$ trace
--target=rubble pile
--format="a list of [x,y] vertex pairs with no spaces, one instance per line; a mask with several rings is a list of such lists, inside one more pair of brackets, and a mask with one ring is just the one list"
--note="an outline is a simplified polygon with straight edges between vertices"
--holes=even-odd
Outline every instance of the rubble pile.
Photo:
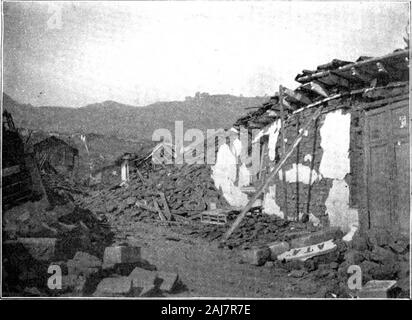
[[[381,237],[372,236],[362,237],[358,235],[350,242],[342,241],[340,233],[335,233],[331,240],[335,246],[330,250],[321,252],[308,259],[302,259],[302,256],[296,255],[296,258],[284,259],[286,251],[311,251],[302,245],[312,246],[317,244],[323,244],[318,237],[313,238],[313,234],[292,240],[288,245],[284,246],[285,242],[277,242],[269,244],[265,247],[260,247],[253,250],[245,251],[243,255],[243,260],[256,265],[265,265],[286,270],[289,277],[313,279],[318,286],[317,288],[300,288],[300,294],[310,294],[316,292],[319,288],[323,288],[322,297],[354,297],[359,296],[360,292],[349,288],[348,279],[354,271],[349,268],[360,267],[362,286],[372,280],[396,280],[396,286],[390,293],[390,297],[409,297],[409,279],[410,275],[409,266],[409,242],[402,240],[382,241]],[[328,238],[324,230],[317,234],[324,234],[323,240]],[[276,255],[272,254],[277,250]]]
[[79,250],[102,257],[104,248],[112,242],[113,234],[104,215],[98,215],[90,211],[74,205],[70,202],[63,205],[53,207],[43,199],[37,202],[28,202],[5,211],[3,215],[3,264],[4,268],[3,281],[8,287],[7,294],[21,294],[25,288],[33,285],[40,288],[45,285],[44,277],[48,275],[47,271],[48,263],[51,259],[64,260],[70,258]]
[[[10,295],[37,296],[58,296],[79,297],[84,296],[107,297],[158,297],[177,293],[186,289],[178,275],[172,272],[162,271],[157,271],[157,268],[142,258],[140,247],[118,245],[106,247],[102,259],[83,251],[78,251],[68,261],[58,260],[55,254],[50,255],[47,260],[39,260],[23,249],[25,245],[15,242],[6,246],[6,250],[9,255],[9,265],[13,263],[19,272],[13,272],[7,265],[2,276],[7,280],[5,284],[5,293]],[[50,270],[59,270],[59,276],[50,282]],[[8,250],[17,250],[18,255],[12,254]]]
[[[157,169],[142,171],[141,177],[136,173],[130,174],[130,181],[125,186],[117,186],[104,190],[92,192],[89,197],[77,197],[77,201],[87,208],[94,211],[110,213],[112,215],[132,215],[136,221],[159,218],[155,210],[156,206],[154,201],[155,199],[162,211],[167,210],[164,203],[159,196],[160,192],[164,194],[166,199],[167,205],[171,213],[183,217],[191,217],[207,209],[208,203],[215,202],[217,207],[227,207],[228,205],[221,193],[217,190],[211,177],[210,167],[203,165],[184,165],[182,166],[170,166]],[[153,210],[148,210],[140,206],[136,206],[136,201],[141,204]]]
[[64,175],[58,173],[50,172],[46,172],[42,171],[41,176],[45,190],[47,194],[49,202],[53,205],[59,205],[74,201],[73,195],[82,195],[87,196],[88,192],[85,188],[80,185],[76,183],[71,179]]
[[[317,229],[311,225],[299,222],[285,220],[273,215],[269,215],[260,213],[248,213],[239,226],[225,243],[226,246],[231,249],[236,248],[243,249],[247,249],[253,246],[259,246],[274,241],[286,241],[298,235],[309,233]],[[223,235],[227,231],[228,226],[232,224],[238,213],[233,211],[228,215],[228,224],[224,225],[206,224],[201,224],[190,227],[194,230],[189,234],[211,241],[216,240],[221,240]]]

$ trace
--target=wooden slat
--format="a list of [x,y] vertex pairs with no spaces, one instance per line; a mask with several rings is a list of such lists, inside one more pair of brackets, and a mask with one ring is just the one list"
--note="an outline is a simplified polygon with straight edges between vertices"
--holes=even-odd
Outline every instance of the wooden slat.
[[161,220],[163,221],[167,220],[166,219],[161,210],[155,198],[153,197],[152,197],[154,205],[154,207],[157,211]]
[[[409,57],[409,49],[407,50],[398,51],[387,55],[379,57],[361,61],[346,65],[336,70],[343,71],[349,70],[353,67],[367,66],[375,63],[381,61],[397,59],[398,58]],[[316,79],[323,78],[327,76],[331,73],[331,70],[327,70],[304,76],[297,79],[295,80],[301,83],[305,83],[314,79]]]
[[[280,113],[281,129],[282,151],[282,155],[284,155],[286,151],[285,132],[285,128],[284,121],[285,117],[284,113],[283,96],[283,88],[280,84],[279,88],[280,100],[280,106],[281,108]],[[285,170],[283,170],[282,173],[282,186],[284,194],[284,203],[287,204],[288,195],[287,191],[286,176]],[[285,209],[285,216],[288,217],[288,207],[286,204]]]
[[164,193],[163,192],[159,192],[160,197],[164,207],[165,215],[167,219],[167,220],[171,220],[172,215],[171,214],[166,198]]

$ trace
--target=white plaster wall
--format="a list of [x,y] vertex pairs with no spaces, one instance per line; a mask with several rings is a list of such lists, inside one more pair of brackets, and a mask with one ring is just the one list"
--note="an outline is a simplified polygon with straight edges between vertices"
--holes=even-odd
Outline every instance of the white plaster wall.
[[333,181],[332,189],[330,189],[328,197],[325,203],[326,207],[326,212],[329,218],[329,222],[331,226],[336,226],[341,228],[344,233],[349,232],[354,225],[359,225],[358,215],[358,211],[349,207],[349,187],[344,180],[339,180],[337,179]]
[[275,185],[268,187],[268,192],[264,195],[263,208],[263,212],[270,215],[275,215],[283,219],[284,218],[284,214],[280,209],[276,202],[276,187]]
[[251,179],[250,172],[247,168],[245,164],[243,163],[239,168],[239,176],[238,185],[239,187],[246,186],[250,185]]
[[275,122],[272,125],[268,130],[269,137],[268,146],[268,151],[269,159],[273,161],[274,159],[275,161],[276,151],[276,146],[279,134],[281,127],[280,119]]
[[[316,181],[320,180],[321,176],[315,171],[317,170],[311,170],[311,168],[307,166],[300,163],[297,166],[295,162],[293,165],[292,163],[292,168],[286,171],[285,172],[285,178],[286,182],[291,183],[299,182],[307,184],[312,184]],[[279,179],[283,179],[282,173],[283,172],[279,171]]]
[[239,184],[235,185],[237,173],[236,155],[227,144],[222,144],[219,149],[217,155],[216,164],[212,168],[212,179],[214,180],[216,188],[221,189],[225,198],[231,206],[245,206],[248,202],[248,196],[240,190],[240,186],[247,185],[246,183],[250,176],[246,172],[247,169],[245,165],[241,165],[239,173]]
[[339,179],[343,179],[350,169],[349,156],[350,128],[350,122],[351,118],[349,113],[344,115],[341,110],[337,110],[326,115],[323,126],[320,129],[321,140],[320,144],[323,150],[323,154],[319,168],[319,172],[326,178]]
[[[291,169],[286,171],[286,181],[290,183],[298,181],[307,184],[326,178],[333,178],[333,184],[325,204],[331,226],[338,226],[345,232],[349,232],[353,227],[358,225],[358,211],[349,207],[349,188],[344,179],[346,175],[350,170],[349,150],[350,134],[350,114],[342,114],[341,109],[327,114],[320,131],[323,154],[320,165],[319,172],[310,170],[309,166],[301,164],[293,164]],[[235,186],[237,168],[236,160],[240,154],[242,146],[240,140],[236,139],[232,146],[225,144],[219,148],[216,165],[212,167],[212,177],[217,188],[221,188],[226,199],[232,206],[245,206],[248,201],[248,196],[240,190],[241,186],[250,185],[250,173],[245,164],[241,164],[239,168],[239,181]],[[253,142],[258,142],[262,136],[269,135],[269,158],[274,161],[276,144],[279,137],[280,121],[278,120],[265,128],[257,135]],[[268,214],[272,214],[284,218],[284,214],[276,202],[276,185],[269,187],[264,195],[263,206],[263,211]],[[312,161],[312,155],[306,155],[304,161]],[[278,178],[282,179],[281,171]]]
[[345,232],[349,232],[354,225],[358,225],[358,211],[349,207],[349,187],[344,179],[350,171],[349,146],[350,142],[350,130],[351,114],[342,114],[342,110],[337,110],[326,115],[324,123],[320,130],[321,140],[321,146],[323,150],[323,154],[320,165],[319,171],[324,177],[334,179],[333,184],[326,201],[326,212],[329,218],[329,222],[331,226],[338,226]]

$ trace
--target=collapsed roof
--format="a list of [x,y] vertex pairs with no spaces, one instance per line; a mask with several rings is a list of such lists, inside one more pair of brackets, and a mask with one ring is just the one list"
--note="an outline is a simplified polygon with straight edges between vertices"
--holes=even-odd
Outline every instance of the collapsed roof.
[[[304,70],[296,76],[295,80],[300,83],[300,86],[294,90],[283,88],[282,93],[283,97],[282,102],[286,113],[295,113],[314,104],[340,97],[339,95],[347,94],[357,90],[360,92],[367,89],[387,86],[390,83],[405,82],[409,81],[409,48],[404,49],[398,49],[390,54],[375,58],[362,56],[355,62],[342,61],[335,59],[328,63],[318,66],[315,71],[308,70]],[[272,97],[257,110],[251,112],[237,121],[234,125],[234,127],[244,126],[252,129],[260,129],[271,123],[280,116],[280,100],[279,93],[277,93]]]

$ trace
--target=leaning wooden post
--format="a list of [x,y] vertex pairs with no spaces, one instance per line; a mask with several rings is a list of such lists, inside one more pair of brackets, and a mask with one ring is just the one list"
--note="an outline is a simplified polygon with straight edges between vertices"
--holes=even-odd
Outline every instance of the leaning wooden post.
[[[281,84],[279,87],[279,96],[280,112],[281,130],[282,150],[282,154],[283,156],[286,152],[285,134],[284,129],[285,131],[284,121],[285,117],[284,114],[283,93],[283,88]],[[287,195],[286,174],[284,170],[282,172],[282,185],[284,194],[285,212],[285,216],[288,217],[288,210]]]
[[323,109],[324,105],[323,103],[311,117],[308,121],[303,127],[291,146],[285,154],[284,153],[276,166],[270,173],[266,180],[259,188],[256,192],[254,196],[250,199],[248,203],[243,209],[234,222],[225,234],[223,238],[223,242],[227,240],[234,231],[239,225],[248,211],[249,211],[255,202],[265,190],[284,164],[292,154],[301,141],[305,132],[310,126],[320,115]]

